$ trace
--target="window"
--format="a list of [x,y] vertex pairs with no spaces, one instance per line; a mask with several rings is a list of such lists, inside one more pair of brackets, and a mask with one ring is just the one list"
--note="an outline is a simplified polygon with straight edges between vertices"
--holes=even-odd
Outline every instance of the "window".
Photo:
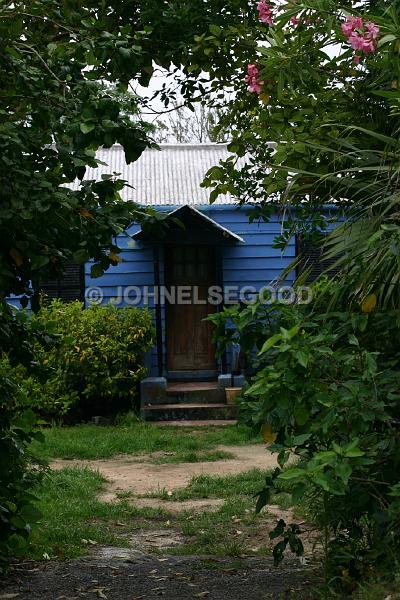
[[329,269],[337,260],[337,258],[323,260],[324,248],[319,244],[314,243],[312,240],[302,238],[301,236],[297,236],[296,241],[296,255],[302,255],[296,269],[296,275],[299,276],[306,269],[310,269],[310,272],[307,278],[307,282],[312,282],[318,278],[325,270],[330,269],[326,274],[332,278],[340,269],[336,268]]
[[41,285],[41,291],[50,299],[60,299],[66,302],[77,300],[84,300],[85,287],[84,266],[73,263],[66,264],[64,278],[49,281]]

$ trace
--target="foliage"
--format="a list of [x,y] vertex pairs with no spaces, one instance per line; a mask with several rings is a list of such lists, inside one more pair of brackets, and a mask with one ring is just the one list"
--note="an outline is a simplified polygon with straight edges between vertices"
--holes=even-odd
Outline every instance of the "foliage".
[[[324,543],[327,559],[327,577],[341,576],[347,583],[369,574],[373,565],[380,564],[382,569],[389,567],[399,554],[398,539],[394,532],[399,529],[399,409],[400,357],[396,341],[400,332],[400,318],[397,312],[353,312],[345,311],[323,314],[304,307],[283,307],[282,314],[279,306],[268,307],[270,332],[261,347],[258,332],[254,331],[253,340],[257,353],[257,372],[245,394],[242,409],[245,420],[257,429],[261,428],[266,441],[272,444],[270,449],[279,453],[279,464],[284,470],[277,470],[260,496],[259,507],[269,502],[269,492],[277,481],[290,484],[294,503],[298,503],[307,496],[316,521],[326,535]],[[290,537],[292,524],[280,523],[275,534],[285,536],[276,548],[275,557],[279,561],[287,542],[301,554],[302,548],[297,535]],[[239,313],[246,324],[250,308]],[[290,455],[298,458],[295,465],[286,465]]]
[[[140,117],[141,97],[128,91],[130,80],[148,86],[155,63],[167,69],[172,65],[188,64],[193,36],[206,33],[212,21],[223,23],[239,16],[247,6],[247,2],[235,0],[227,14],[222,1],[160,4],[141,0],[133,3],[110,0],[99,5],[88,1],[57,2],[53,0],[33,0],[27,9],[23,1],[3,4],[0,10],[1,102],[0,137],[3,150],[0,165],[2,211],[0,221],[1,242],[0,285],[2,297],[13,293],[30,295],[40,282],[61,275],[65,262],[73,258],[79,262],[94,258],[93,273],[98,275],[111,264],[118,249],[113,238],[133,220],[143,220],[146,216],[134,204],[120,201],[119,192],[124,184],[111,174],[98,182],[86,182],[74,189],[67,185],[84,177],[87,166],[96,167],[96,148],[121,143],[128,163],[137,159],[146,147],[152,145],[151,126]],[[182,84],[182,95],[186,101],[197,93],[193,76],[191,83]]]
[[38,346],[37,361],[47,372],[46,378],[42,383],[22,373],[21,384],[24,395],[17,404],[17,410],[24,406],[25,402],[43,416],[57,418],[61,417],[72,412],[75,416],[87,416],[88,412],[95,410],[99,413],[117,412],[121,408],[131,408],[136,394],[138,381],[143,377],[146,371],[143,365],[144,354],[152,345],[153,328],[151,316],[146,310],[129,307],[120,309],[110,305],[104,306],[92,306],[86,310],[79,301],[63,305],[62,301],[55,300],[32,317],[33,324],[45,328],[60,339],[47,351]]
[[[210,170],[204,184],[214,189],[209,197],[214,202],[219,194],[229,190],[242,202],[258,201],[257,210],[259,218],[268,220],[275,207],[281,205],[284,215],[281,233],[275,242],[278,247],[284,247],[294,233],[316,236],[328,226],[323,207],[333,202],[339,218],[343,213],[349,217],[328,243],[331,257],[336,257],[342,266],[348,265],[348,277],[338,294],[337,299],[349,298],[356,306],[366,295],[375,292],[380,306],[398,307],[398,158],[399,136],[398,119],[400,62],[399,58],[400,26],[397,0],[363,3],[314,0],[310,2],[271,3],[274,18],[270,24],[261,23],[255,37],[259,45],[249,64],[250,71],[256,73],[257,94],[246,87],[246,69],[242,73],[242,82],[221,123],[221,127],[229,123],[233,138],[230,146],[233,156]],[[373,23],[374,38],[371,52],[355,62],[345,23],[348,14],[363,17],[362,23]],[[238,158],[245,156],[245,161],[238,164]]]
[[[33,524],[40,515],[35,505],[36,497],[30,490],[32,483],[38,479],[38,474],[33,471],[31,465],[31,456],[27,448],[33,440],[41,441],[41,434],[35,430],[37,419],[31,411],[25,411],[19,418],[7,419],[5,428],[6,411],[4,411],[1,418],[0,439],[0,454],[3,458],[0,462],[0,570],[4,569],[8,555],[21,555],[25,553],[28,543],[28,537]],[[2,388],[2,392],[8,393],[8,389]],[[0,407],[4,409],[4,404]]]

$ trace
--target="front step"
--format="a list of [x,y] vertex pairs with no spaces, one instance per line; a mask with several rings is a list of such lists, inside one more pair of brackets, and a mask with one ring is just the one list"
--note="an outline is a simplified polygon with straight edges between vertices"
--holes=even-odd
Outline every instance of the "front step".
[[238,409],[236,405],[226,404],[225,389],[220,387],[217,381],[202,382],[196,381],[168,382],[163,378],[149,378],[141,382],[141,416],[143,420],[154,422],[206,422],[213,421],[222,423],[226,421],[231,422],[237,419]]
[[146,405],[142,406],[141,413],[142,418],[147,421],[177,421],[188,420],[186,421],[232,420],[236,419],[237,415],[238,407],[234,405],[229,405],[222,403],[186,403],[174,403],[166,404]]
[[219,388],[217,382],[191,382],[189,383],[169,383],[166,392],[166,404],[225,404],[225,391]]

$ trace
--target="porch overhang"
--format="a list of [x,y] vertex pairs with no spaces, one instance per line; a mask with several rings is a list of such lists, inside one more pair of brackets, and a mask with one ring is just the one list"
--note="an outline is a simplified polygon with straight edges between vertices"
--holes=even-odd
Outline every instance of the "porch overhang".
[[244,243],[244,240],[238,235],[221,225],[211,218],[207,216],[191,205],[184,205],[171,212],[163,219],[161,228],[154,229],[154,228],[143,229],[132,236],[137,240],[151,242],[150,241],[200,243],[219,243],[223,244]]

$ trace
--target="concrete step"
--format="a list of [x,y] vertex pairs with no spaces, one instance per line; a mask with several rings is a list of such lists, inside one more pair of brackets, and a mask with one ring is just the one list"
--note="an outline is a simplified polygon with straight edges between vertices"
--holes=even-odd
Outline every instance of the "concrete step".
[[237,415],[238,407],[234,405],[229,405],[222,403],[171,403],[167,404],[146,405],[142,406],[141,413],[142,418],[147,421],[177,421],[186,420],[190,421],[227,420],[231,420],[235,419]]
[[216,388],[212,389],[194,390],[184,390],[180,391],[170,390],[167,387],[167,403],[180,404],[216,404],[225,402],[225,390]]

